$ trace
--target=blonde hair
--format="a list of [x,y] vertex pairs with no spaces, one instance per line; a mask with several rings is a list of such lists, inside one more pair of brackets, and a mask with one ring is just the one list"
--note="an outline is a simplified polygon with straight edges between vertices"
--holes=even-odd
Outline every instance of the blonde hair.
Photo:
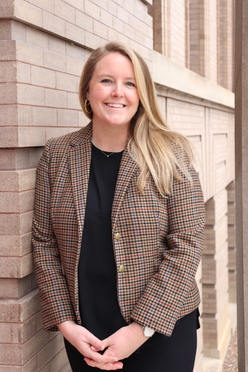
[[174,177],[180,180],[184,177],[191,181],[187,163],[192,164],[193,154],[190,142],[185,136],[169,128],[162,115],[158,106],[156,90],[148,67],[142,56],[131,48],[131,47],[118,42],[111,42],[102,47],[98,48],[91,54],[84,67],[81,77],[79,91],[80,102],[85,115],[92,120],[92,112],[90,113],[89,106],[85,107],[85,102],[90,81],[98,61],[108,54],[117,52],[129,58],[133,65],[136,84],[140,100],[139,109],[131,120],[128,148],[131,155],[139,165],[140,169],[140,173],[137,186],[141,193],[144,193],[144,189],[149,176],[151,175],[160,194],[165,196],[170,194]]

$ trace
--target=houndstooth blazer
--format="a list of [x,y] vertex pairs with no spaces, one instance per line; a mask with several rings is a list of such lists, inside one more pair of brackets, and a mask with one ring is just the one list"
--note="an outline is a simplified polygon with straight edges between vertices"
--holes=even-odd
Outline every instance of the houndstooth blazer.
[[[117,290],[120,311],[127,324],[134,320],[142,325],[148,326],[161,333],[171,336],[176,320],[197,308],[200,300],[195,278],[196,271],[202,254],[205,213],[201,187],[195,170],[190,168],[193,184],[185,180],[181,181],[174,180],[172,194],[167,198],[163,198],[159,193],[151,178],[148,182],[143,196],[137,189],[137,180],[139,173],[139,167],[125,148],[121,161],[112,208],[112,235],[114,255],[116,264]],[[33,224],[33,250],[35,271],[40,292],[40,299],[43,321],[45,330],[57,330],[57,324],[71,319],[81,324],[79,309],[78,282],[78,267],[84,223],[84,218],[91,159],[92,123],[78,131],[56,139],[49,140],[38,165]]]

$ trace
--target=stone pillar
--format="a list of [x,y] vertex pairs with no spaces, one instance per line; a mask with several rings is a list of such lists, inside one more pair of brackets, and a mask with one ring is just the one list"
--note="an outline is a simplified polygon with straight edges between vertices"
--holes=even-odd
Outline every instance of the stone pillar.
[[236,115],[235,132],[236,148],[235,152],[236,158],[236,236],[237,258],[237,311],[238,333],[238,370],[241,372],[248,372],[248,227],[248,145],[248,103],[247,105],[248,97],[248,0],[240,0],[236,2],[236,37],[235,41],[236,49],[236,58],[235,62],[236,70],[235,76],[236,106]]
[[224,188],[206,203],[206,223],[204,249],[202,263],[202,271],[203,311],[202,315],[203,327],[203,352],[205,356],[214,358],[223,359],[230,339],[230,323],[228,305],[228,281],[227,264],[228,260],[227,239],[227,192]]
[[236,240],[236,236],[235,213],[235,182],[233,181],[227,186],[228,204],[228,268],[229,290],[229,303],[236,303]]

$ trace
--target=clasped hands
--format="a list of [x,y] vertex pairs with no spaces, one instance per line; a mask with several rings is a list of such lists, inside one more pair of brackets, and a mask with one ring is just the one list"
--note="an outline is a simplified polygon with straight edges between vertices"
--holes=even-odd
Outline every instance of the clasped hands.
[[[104,370],[116,370],[124,368],[122,360],[128,357],[143,344],[147,340],[140,325],[134,322],[127,326],[121,328],[109,337],[102,341],[97,338],[90,332],[88,330],[72,321],[67,321],[58,325],[59,328],[64,337],[84,356],[84,360],[89,366],[98,368]],[[99,352],[105,350],[103,354]]]

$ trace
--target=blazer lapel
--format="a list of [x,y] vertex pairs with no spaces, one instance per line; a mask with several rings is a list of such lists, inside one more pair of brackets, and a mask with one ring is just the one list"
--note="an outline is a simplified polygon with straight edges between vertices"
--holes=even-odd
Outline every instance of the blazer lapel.
[[125,194],[128,187],[134,171],[135,171],[139,168],[137,163],[133,160],[128,151],[127,147],[126,147],[123,153],[123,154],[118,175],[112,207],[112,229],[114,229],[116,222],[118,214],[119,209],[121,205]]

